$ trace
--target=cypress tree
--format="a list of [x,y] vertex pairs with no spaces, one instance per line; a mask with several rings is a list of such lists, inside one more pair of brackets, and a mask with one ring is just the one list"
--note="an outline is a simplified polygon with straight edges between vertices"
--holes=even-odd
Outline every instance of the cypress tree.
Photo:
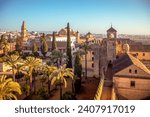
[[70,31],[70,27],[68,22],[67,24],[67,50],[66,54],[68,58],[67,66],[65,67],[70,68],[72,68],[72,60],[71,47],[71,42]]
[[34,56],[38,56],[38,49],[36,43],[34,41],[32,49],[32,54],[33,52]]
[[45,34],[43,33],[42,39],[41,52],[43,55],[45,57],[48,51],[48,44],[47,43]]
[[74,83],[75,91],[76,93],[80,91],[81,85],[82,73],[82,69],[81,58],[79,52],[76,54],[74,66],[74,74],[76,78]]
[[17,35],[16,42],[16,47],[15,45],[16,51],[17,51],[21,54],[22,51],[24,47],[24,45],[22,37],[18,37]]
[[56,49],[57,49],[56,38],[56,32],[53,32],[53,36],[52,45],[52,51]]
[[74,69],[74,74],[79,78],[81,78],[82,72],[82,68],[81,59],[79,53],[77,53],[75,58]]

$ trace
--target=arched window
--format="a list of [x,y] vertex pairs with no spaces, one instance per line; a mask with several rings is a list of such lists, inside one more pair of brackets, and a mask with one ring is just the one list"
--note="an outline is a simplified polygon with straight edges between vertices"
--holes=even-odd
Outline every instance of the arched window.
[[135,74],[137,74],[137,70],[135,70]]
[[92,68],[94,68],[94,63],[92,63]]

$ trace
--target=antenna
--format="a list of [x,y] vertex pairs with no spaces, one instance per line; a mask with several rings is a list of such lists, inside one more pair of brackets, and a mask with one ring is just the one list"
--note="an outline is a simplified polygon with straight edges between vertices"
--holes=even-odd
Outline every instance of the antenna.
[[111,28],[112,26],[112,21],[111,23]]

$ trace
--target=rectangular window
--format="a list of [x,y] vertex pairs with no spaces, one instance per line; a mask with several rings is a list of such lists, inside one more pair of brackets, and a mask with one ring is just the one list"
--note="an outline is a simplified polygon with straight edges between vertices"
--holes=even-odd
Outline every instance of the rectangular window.
[[130,87],[135,87],[135,81],[131,81],[130,83]]
[[92,69],[94,67],[94,63],[92,63]]
[[92,61],[94,61],[94,57],[92,57]]
[[133,70],[129,69],[129,73],[132,73],[132,71]]
[[135,74],[137,74],[137,70],[135,70]]

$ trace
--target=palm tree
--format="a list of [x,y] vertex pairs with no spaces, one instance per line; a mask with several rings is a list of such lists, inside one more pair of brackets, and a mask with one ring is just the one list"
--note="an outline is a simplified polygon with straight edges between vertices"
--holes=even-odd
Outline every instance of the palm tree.
[[22,94],[20,85],[16,82],[12,81],[12,78],[5,78],[7,77],[3,75],[3,76],[0,77],[0,100],[8,100],[6,99],[10,100],[13,99],[17,100],[16,93],[17,93],[21,95]]
[[13,81],[15,81],[15,76],[17,72],[17,69],[19,68],[16,68],[21,66],[18,66],[18,65],[21,60],[20,56],[17,54],[13,54],[11,55],[5,55],[3,59],[4,62],[11,67],[13,77]]
[[60,98],[62,101],[62,84],[64,84],[65,89],[67,86],[67,82],[66,77],[70,77],[73,81],[74,76],[73,71],[71,68],[66,68],[66,64],[62,66],[53,72],[50,76],[52,78],[51,85],[53,85],[55,83],[59,83],[60,94]]
[[50,96],[51,94],[51,82],[52,78],[50,76],[56,69],[57,71],[57,67],[53,66],[45,66],[44,68],[44,72],[46,76],[48,79],[48,90]]
[[63,57],[65,60],[66,57],[60,50],[56,49],[54,50],[53,50],[50,56],[52,62],[57,64],[57,67],[60,67],[58,66],[62,64]]
[[91,49],[87,42],[86,41],[82,47],[80,47],[84,50],[85,56],[85,79],[87,79],[87,55],[89,50]]
[[32,73],[33,75],[33,70],[37,67],[39,67],[42,63],[40,59],[37,59],[34,57],[29,56],[28,58],[27,56],[24,62],[25,70],[25,74],[29,76],[30,82],[30,92],[31,94],[33,83],[33,77]]

